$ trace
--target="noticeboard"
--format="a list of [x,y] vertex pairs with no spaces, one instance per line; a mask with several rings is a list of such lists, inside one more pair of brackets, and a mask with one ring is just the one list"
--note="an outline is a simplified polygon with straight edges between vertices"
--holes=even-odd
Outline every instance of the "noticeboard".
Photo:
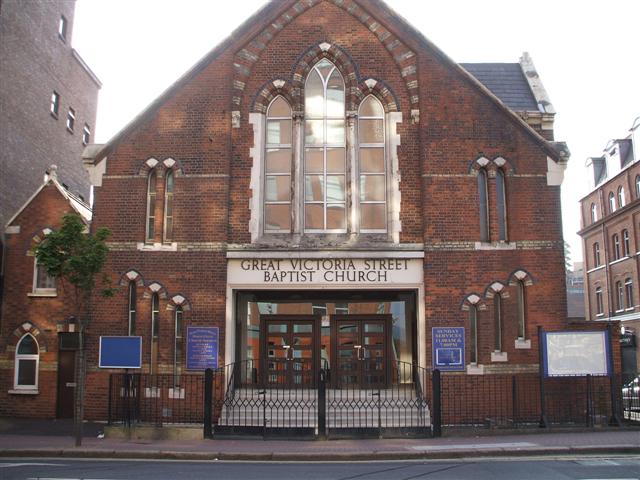
[[187,335],[186,366],[187,370],[204,370],[208,368],[214,369],[218,368],[219,334],[219,327],[187,327]]
[[578,376],[593,375],[610,376],[612,371],[611,358],[609,347],[609,335],[607,331],[562,331],[558,332],[543,332],[541,336],[544,377],[565,376]]
[[443,371],[465,371],[465,331],[464,327],[432,327],[432,357],[433,369],[437,369]]
[[101,336],[99,346],[99,368],[128,368],[137,369],[141,368],[142,358],[142,337],[138,336]]

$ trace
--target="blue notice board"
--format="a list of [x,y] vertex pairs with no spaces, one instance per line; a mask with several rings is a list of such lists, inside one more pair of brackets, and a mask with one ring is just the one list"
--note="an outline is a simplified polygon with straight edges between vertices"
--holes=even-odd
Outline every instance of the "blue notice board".
[[465,331],[464,327],[432,327],[432,348],[433,368],[443,371],[465,371]]
[[204,370],[208,368],[214,369],[218,368],[219,334],[219,327],[187,327],[186,369],[191,370]]
[[101,336],[99,348],[99,368],[141,368],[142,352],[142,337],[138,336]]

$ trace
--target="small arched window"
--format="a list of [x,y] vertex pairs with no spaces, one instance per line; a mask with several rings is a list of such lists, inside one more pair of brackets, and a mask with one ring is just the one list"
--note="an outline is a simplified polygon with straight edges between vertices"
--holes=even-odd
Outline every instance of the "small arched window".
[[610,192],[609,195],[609,209],[610,213],[612,213],[616,211],[616,203],[615,196],[613,192]]
[[626,308],[629,309],[633,309],[634,307],[633,290],[633,283],[631,278],[627,278],[625,281],[626,303]]
[[620,186],[617,191],[618,203],[618,208],[621,208],[625,206],[625,203],[624,190],[623,186]]
[[480,236],[482,242],[490,242],[489,216],[488,193],[488,186],[487,182],[488,176],[485,169],[481,169],[478,173],[478,184],[479,204],[480,226]]
[[175,176],[173,170],[169,170],[166,175],[165,186],[165,197],[164,220],[164,242],[171,242],[173,238],[174,210],[174,184]]
[[158,357],[159,330],[160,320],[159,315],[160,311],[159,302],[159,297],[158,293],[153,293],[151,301],[151,351],[150,374],[157,373]]
[[14,389],[19,390],[37,390],[38,386],[39,354],[39,349],[37,341],[31,334],[27,333],[21,338],[16,347],[15,360],[14,383]]
[[599,244],[600,243],[596,242],[593,245],[593,251],[594,267],[596,267],[600,266],[601,259],[600,256],[600,249]]
[[493,301],[494,313],[494,352],[502,352],[502,314],[503,316],[502,307],[502,295],[499,293],[495,293]]
[[622,233],[623,237],[623,256],[630,256],[630,240],[629,231],[625,228]]
[[283,97],[278,96],[271,103],[267,111],[267,126],[266,149],[264,210],[264,232],[291,232],[291,196],[292,184],[291,180],[292,162],[292,111],[290,106]]
[[364,232],[386,232],[387,211],[386,203],[387,184],[385,154],[384,109],[379,100],[370,94],[360,105],[358,120],[359,150],[359,173],[360,177],[359,188],[360,230]]
[[136,317],[137,287],[135,281],[130,281],[128,291],[128,335],[131,336],[135,335],[136,327]]
[[603,298],[602,288],[598,286],[595,290],[596,302],[596,309],[597,315],[603,315],[604,311]]
[[146,231],[146,242],[152,243],[155,238],[155,216],[156,198],[157,174],[155,170],[153,170],[148,174],[147,185],[147,208]]
[[507,241],[507,217],[506,200],[505,177],[504,173],[502,169],[498,169],[496,173],[496,203],[498,226],[499,240],[503,241]]
[[469,305],[469,315],[470,337],[470,357],[469,361],[473,364],[478,364],[478,334],[477,330],[478,316],[478,309],[476,305]]
[[620,254],[620,239],[618,234],[614,234],[612,237],[613,251],[613,256],[614,260],[616,260],[620,259],[621,255]]
[[639,199],[640,197],[640,175],[636,175],[635,180],[635,189],[636,199]]
[[526,337],[526,293],[525,286],[524,282],[519,280],[516,285],[517,295],[517,338],[520,340],[524,340]]
[[346,232],[346,140],[345,117],[345,88],[342,76],[336,67],[326,59],[321,59],[311,70],[306,80],[305,89],[304,176],[304,231],[309,232]]
[[598,220],[597,205],[594,203],[592,203],[591,206],[591,219],[592,223],[594,223]]

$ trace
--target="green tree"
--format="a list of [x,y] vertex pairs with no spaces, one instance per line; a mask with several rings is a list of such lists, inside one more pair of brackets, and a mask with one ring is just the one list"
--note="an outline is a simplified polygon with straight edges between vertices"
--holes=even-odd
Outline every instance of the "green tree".
[[[108,252],[106,241],[111,232],[106,228],[99,228],[94,233],[90,233],[87,226],[78,214],[73,213],[64,215],[61,228],[48,234],[33,250],[38,263],[45,267],[49,275],[56,278],[63,291],[71,293],[76,321],[78,326],[79,346],[76,356],[75,380],[76,384],[74,403],[74,434],[76,447],[81,445],[84,413],[84,395],[86,372],[85,332],[91,321],[91,300],[96,287],[96,278],[103,268]],[[103,289],[102,294],[109,297],[113,292],[109,289]]]

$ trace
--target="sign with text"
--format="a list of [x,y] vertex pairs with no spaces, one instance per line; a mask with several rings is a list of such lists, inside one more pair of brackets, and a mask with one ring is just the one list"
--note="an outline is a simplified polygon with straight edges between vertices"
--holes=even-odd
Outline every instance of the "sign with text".
[[464,327],[432,327],[432,342],[433,350],[432,354],[433,362],[433,368],[443,371],[461,371],[465,370],[465,331]]
[[403,284],[414,284],[423,282],[423,259],[407,258],[247,258],[229,260],[228,277],[229,283],[238,284],[250,284],[287,285],[297,284],[301,285],[378,284],[398,283]]
[[204,370],[208,368],[214,369],[218,368],[219,334],[219,327],[187,327],[186,370]]
[[99,368],[133,368],[137,369],[141,368],[142,350],[142,337],[138,336],[101,336],[99,344]]

